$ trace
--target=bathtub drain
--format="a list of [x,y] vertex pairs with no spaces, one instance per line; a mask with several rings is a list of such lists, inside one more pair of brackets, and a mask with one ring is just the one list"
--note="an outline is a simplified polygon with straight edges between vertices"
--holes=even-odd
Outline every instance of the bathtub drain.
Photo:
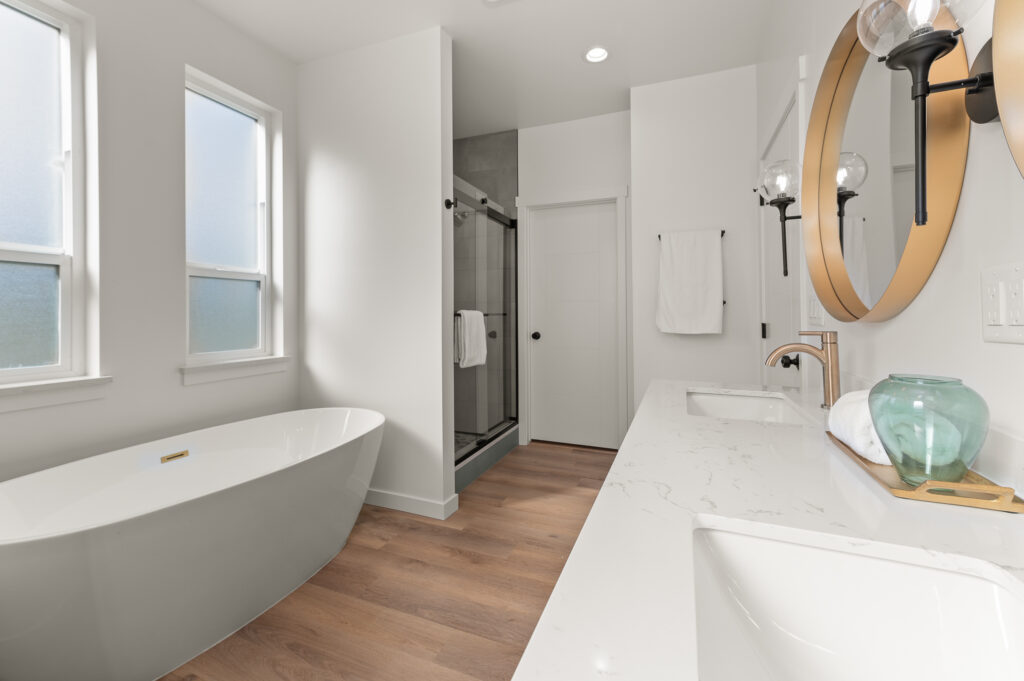
[[184,450],[179,452],[161,457],[161,463],[166,463],[187,457],[189,454],[189,450]]

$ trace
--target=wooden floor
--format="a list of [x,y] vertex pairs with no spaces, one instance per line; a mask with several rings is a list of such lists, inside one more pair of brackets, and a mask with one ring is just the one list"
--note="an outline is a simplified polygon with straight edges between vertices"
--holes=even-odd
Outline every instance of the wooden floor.
[[460,494],[459,510],[445,522],[366,505],[343,551],[311,580],[265,614],[217,646],[164,677],[162,681],[454,681],[510,679],[615,455],[611,452],[537,443],[517,448]]

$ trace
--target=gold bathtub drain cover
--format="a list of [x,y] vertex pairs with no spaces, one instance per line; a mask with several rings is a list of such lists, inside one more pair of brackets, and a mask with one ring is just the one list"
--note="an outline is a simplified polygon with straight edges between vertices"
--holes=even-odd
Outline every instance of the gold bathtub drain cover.
[[161,463],[166,463],[187,457],[189,454],[189,450],[184,450],[179,452],[161,457]]

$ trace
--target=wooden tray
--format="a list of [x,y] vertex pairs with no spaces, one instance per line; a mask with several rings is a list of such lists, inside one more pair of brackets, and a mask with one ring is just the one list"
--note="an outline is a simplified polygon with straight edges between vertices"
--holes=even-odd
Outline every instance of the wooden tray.
[[1014,489],[997,485],[974,471],[968,471],[964,481],[958,483],[928,480],[915,488],[903,481],[899,476],[895,467],[876,464],[863,458],[845,443],[831,433],[826,432],[833,443],[860,467],[893,495],[901,498],[994,510],[1013,513],[1024,513],[1024,500],[1016,496]]

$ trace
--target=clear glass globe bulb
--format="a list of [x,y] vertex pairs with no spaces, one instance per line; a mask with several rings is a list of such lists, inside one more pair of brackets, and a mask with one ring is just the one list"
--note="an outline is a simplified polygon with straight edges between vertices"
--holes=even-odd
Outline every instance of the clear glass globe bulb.
[[791,197],[795,198],[799,194],[800,184],[800,168],[794,161],[784,160],[770,164],[762,173],[760,184],[760,193],[768,201],[780,198]]
[[858,35],[863,47],[876,56],[885,57],[896,47],[912,37],[931,31],[942,7],[948,9],[958,27],[963,27],[979,10],[986,0],[863,0],[858,16]]
[[907,8],[910,0],[864,0],[859,11],[857,26],[860,43],[871,53],[880,57],[886,57],[893,48],[909,39],[912,30]]
[[837,172],[837,186],[840,190],[845,189],[855,191],[861,187],[867,178],[868,172],[868,166],[866,160],[860,155],[854,152],[842,152],[839,158],[839,166]]

